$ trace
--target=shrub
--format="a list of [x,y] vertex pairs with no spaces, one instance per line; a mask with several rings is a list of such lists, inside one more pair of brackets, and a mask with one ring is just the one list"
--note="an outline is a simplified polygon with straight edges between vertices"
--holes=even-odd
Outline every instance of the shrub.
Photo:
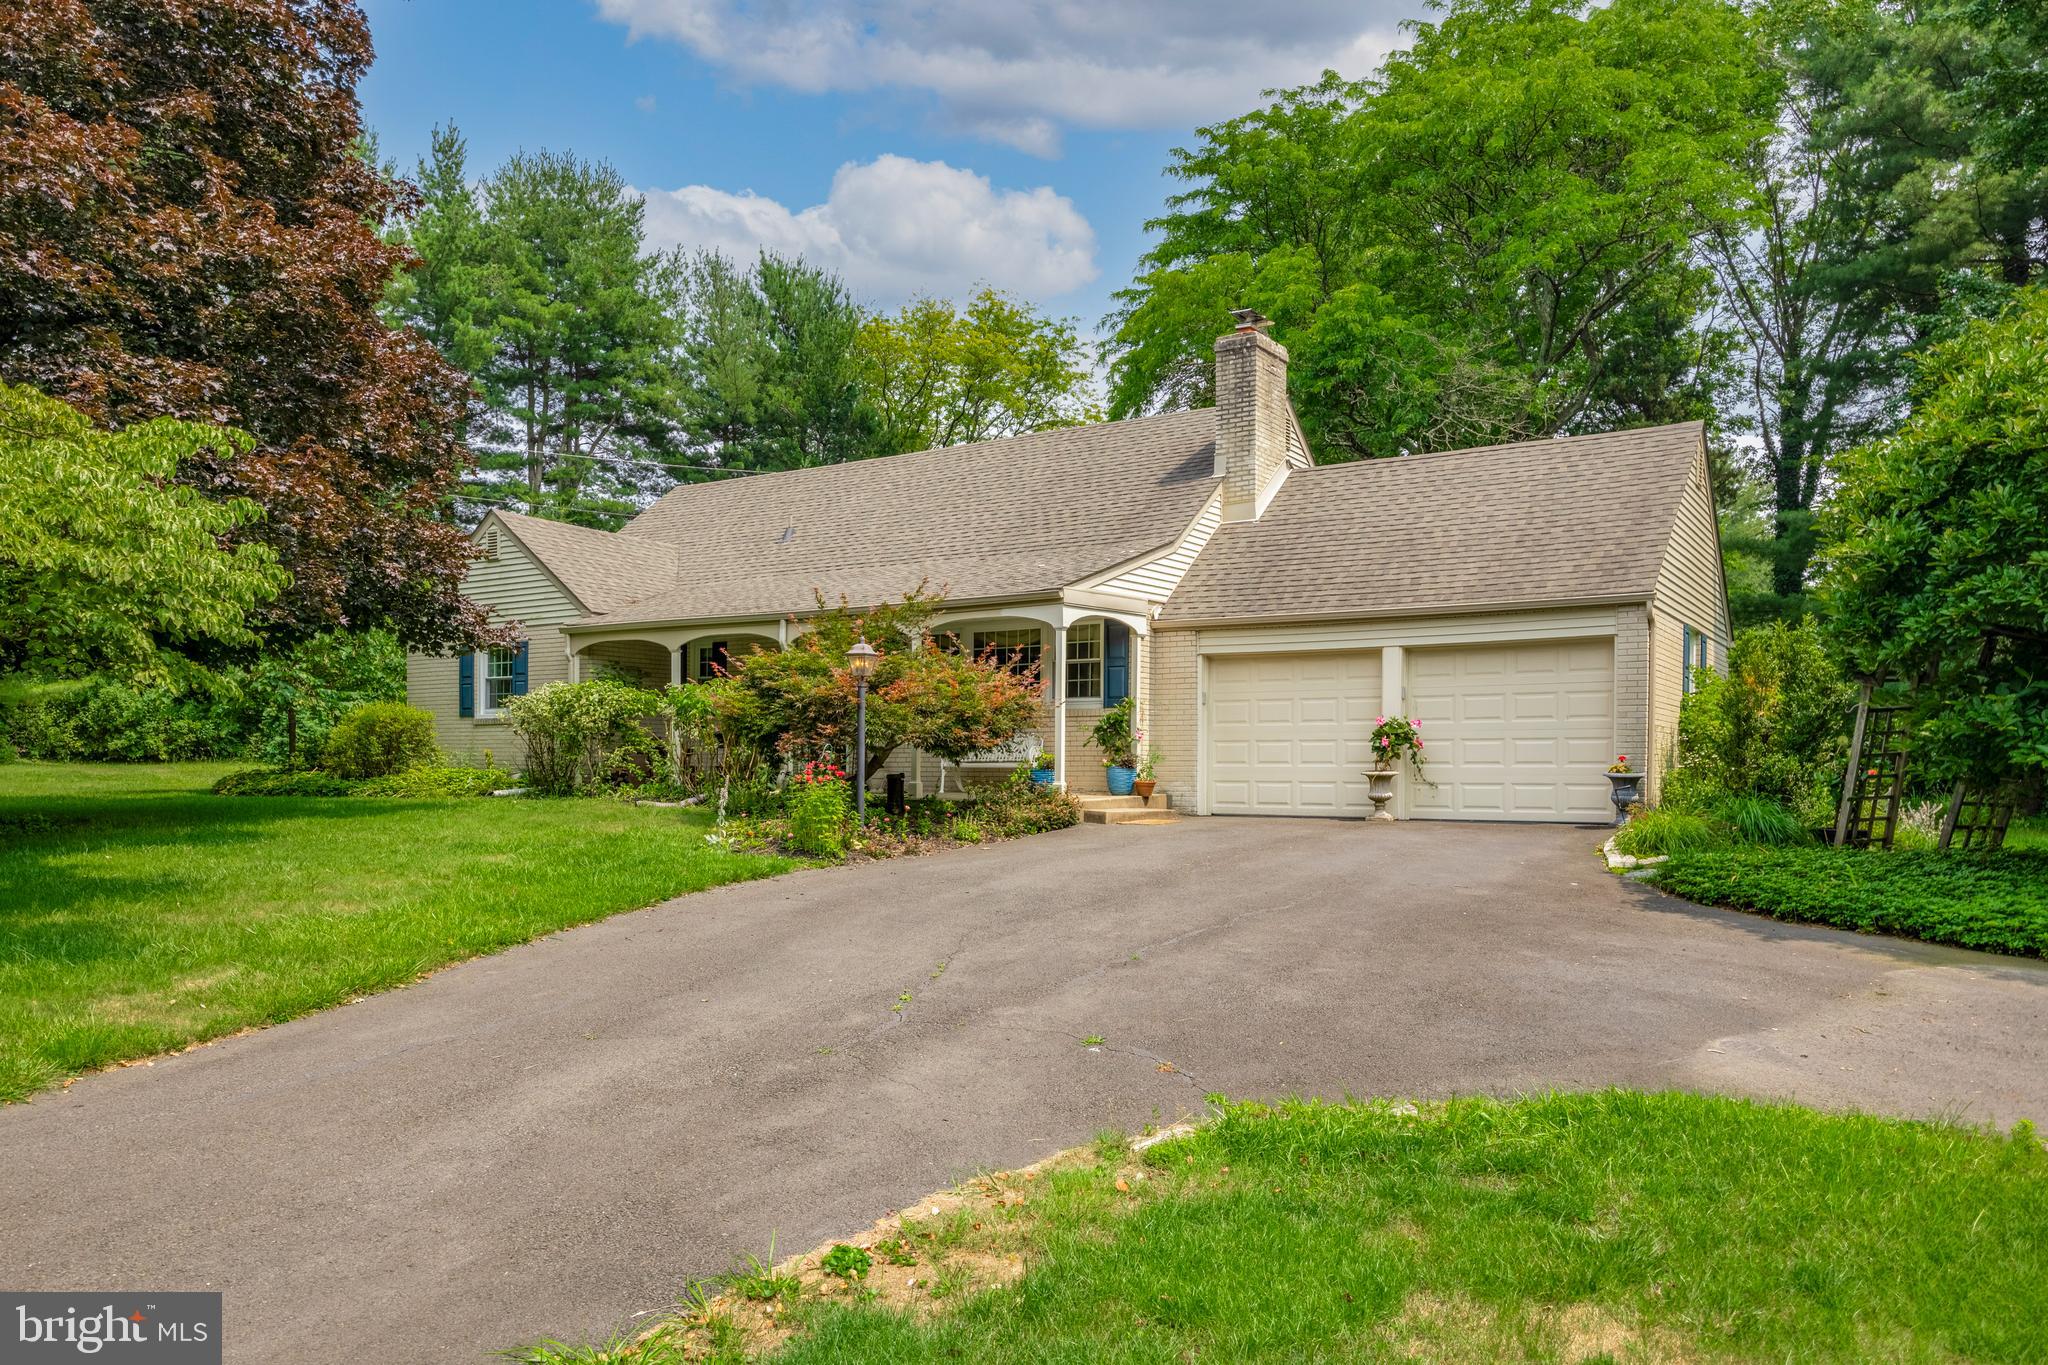
[[1847,718],[1855,692],[1823,648],[1815,625],[1776,622],[1742,631],[1732,644],[1726,676],[1702,669],[1681,708],[1678,771],[1667,777],[1662,795],[1664,805],[1701,812],[1725,796],[1760,796],[1789,807],[1801,822],[1818,825],[1830,819],[1846,753]]
[[660,706],[659,695],[622,683],[602,679],[578,683],[550,683],[527,695],[508,699],[503,708],[507,720],[527,745],[526,772],[530,785],[542,794],[567,796],[588,789],[600,781],[608,754],[646,732],[637,723],[640,717],[654,714]]
[[420,766],[392,775],[356,783],[355,794],[366,796],[416,798],[469,798],[486,796],[495,791],[517,786],[515,774],[491,766],[481,767]]
[[963,814],[985,838],[1012,838],[1071,826],[1079,823],[1081,816],[1080,804],[1068,793],[1014,778],[1010,781],[978,791]]
[[1135,708],[1133,699],[1126,697],[1103,712],[1090,731],[1090,739],[1100,752],[1105,766],[1135,767],[1135,741],[1133,731]]
[[1615,845],[1620,852],[1638,857],[1671,855],[1678,852],[1723,847],[1731,840],[1725,826],[1704,816],[1661,807],[1633,817],[1615,836]]
[[303,797],[336,797],[354,795],[358,785],[355,781],[325,772],[298,770],[251,769],[228,774],[217,781],[212,789],[215,794],[229,796]]
[[821,857],[840,857],[845,853],[850,811],[850,789],[843,770],[834,765],[812,763],[794,777],[786,793],[791,845],[800,852]]
[[380,778],[437,762],[439,755],[432,713],[398,702],[370,702],[352,709],[329,731],[320,751],[319,767],[337,776],[352,779]]
[[1778,802],[1755,796],[1726,797],[1712,806],[1711,819],[1727,828],[1736,841],[1749,844],[1781,846],[1807,843],[1811,838],[1809,831],[1796,814]]
[[1801,848],[1748,847],[1687,853],[1657,868],[1653,880],[1666,891],[1691,900],[1759,912],[1780,919],[1815,922],[1862,931],[1889,933],[1990,951],[2033,956],[2048,954],[2048,851],[2010,851],[1986,855],[1911,850],[1879,851],[1810,846]]

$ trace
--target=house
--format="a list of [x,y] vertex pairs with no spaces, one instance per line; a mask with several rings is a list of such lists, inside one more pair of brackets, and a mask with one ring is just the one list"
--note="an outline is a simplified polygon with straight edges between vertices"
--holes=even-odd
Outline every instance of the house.
[[[1287,352],[1252,321],[1216,341],[1216,406],[966,446],[678,487],[616,534],[493,511],[481,525],[467,593],[522,630],[517,649],[408,661],[409,699],[435,713],[442,743],[454,754],[518,759],[519,746],[497,715],[506,695],[610,668],[652,684],[704,679],[738,653],[783,647],[822,594],[869,605],[927,584],[946,593],[945,627],[974,649],[1040,668],[1048,683],[1039,735],[1071,790],[1103,791],[1104,773],[1085,736],[1104,706],[1130,695],[1174,806],[1201,814],[1366,816],[1367,736],[1382,713],[1417,717],[1426,743],[1428,784],[1403,776],[1394,809],[1401,817],[1585,822],[1611,818],[1605,767],[1624,752],[1655,777],[1670,761],[1679,704],[1695,666],[1723,663],[1731,630],[1701,423],[1315,467],[1286,395]],[[891,761],[922,792],[961,782],[930,756],[900,751]]]

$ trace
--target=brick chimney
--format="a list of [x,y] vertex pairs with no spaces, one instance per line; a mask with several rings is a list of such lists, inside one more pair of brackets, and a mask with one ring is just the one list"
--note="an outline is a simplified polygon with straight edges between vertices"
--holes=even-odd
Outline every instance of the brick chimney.
[[1222,518],[1226,521],[1254,520],[1261,514],[1287,474],[1293,418],[1287,392],[1288,351],[1264,332],[1271,322],[1252,310],[1232,310],[1239,326],[1215,341],[1215,391],[1217,415],[1215,473],[1225,480]]

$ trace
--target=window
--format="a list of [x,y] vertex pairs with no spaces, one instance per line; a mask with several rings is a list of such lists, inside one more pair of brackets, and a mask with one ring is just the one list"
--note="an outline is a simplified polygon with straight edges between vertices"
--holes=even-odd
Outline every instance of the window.
[[693,676],[697,682],[709,682],[720,676],[722,671],[730,668],[729,642],[720,640],[696,647],[697,661]]
[[484,696],[479,710],[482,715],[491,716],[498,713],[504,699],[515,695],[515,681],[518,653],[516,649],[492,648],[486,657],[483,675]]
[[988,657],[996,663],[1020,674],[1036,671],[1041,661],[1042,645],[1039,629],[1031,628],[975,630],[972,634],[972,651],[975,657]]
[[1708,646],[1709,637],[1689,626],[1683,627],[1681,673],[1683,695],[1689,695],[1696,687],[1695,671],[1709,666]]
[[1068,699],[1101,699],[1103,694],[1103,628],[1100,622],[1072,627],[1068,634],[1065,685]]

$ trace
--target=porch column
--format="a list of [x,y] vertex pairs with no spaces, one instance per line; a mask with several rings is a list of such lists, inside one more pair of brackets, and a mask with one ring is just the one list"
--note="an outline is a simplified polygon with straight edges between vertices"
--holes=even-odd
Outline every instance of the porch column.
[[577,683],[581,681],[581,653],[574,648],[572,641],[568,658],[568,680],[572,683]]
[[1067,701],[1064,677],[1067,652],[1067,626],[1059,625],[1054,627],[1054,660],[1050,684],[1054,696],[1053,719],[1054,728],[1053,747],[1057,788],[1067,790],[1068,776],[1066,754],[1067,743],[1066,728]]
[[670,650],[670,684],[679,687],[684,681],[684,656],[688,646],[684,645]]
[[[1128,635],[1128,694],[1132,701],[1133,715],[1132,725],[1134,734],[1144,730],[1146,710],[1143,699],[1141,664],[1146,641],[1149,637],[1133,630]],[[1146,746],[1141,745],[1133,756],[1141,769],[1146,755],[1143,751]]]

